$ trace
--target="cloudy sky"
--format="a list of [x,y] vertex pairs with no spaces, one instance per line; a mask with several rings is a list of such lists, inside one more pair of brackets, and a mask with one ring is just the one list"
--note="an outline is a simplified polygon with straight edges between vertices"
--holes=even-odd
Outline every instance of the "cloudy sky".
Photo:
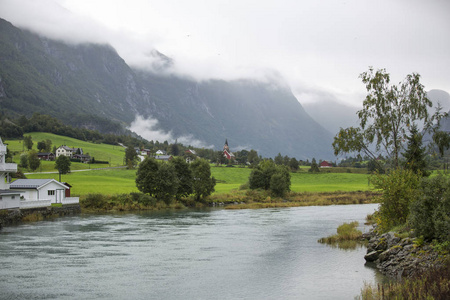
[[282,78],[292,89],[301,103],[319,101],[323,95],[354,105],[362,103],[365,92],[358,75],[372,66],[376,69],[386,68],[395,84],[414,71],[420,74],[426,89],[440,89],[450,92],[450,0],[320,0],[157,0],[0,0],[0,16],[17,26],[35,31],[52,38],[62,39],[71,43],[92,42],[111,44],[130,65],[148,69],[156,62],[150,54],[153,48],[174,59],[174,67],[169,71],[203,80],[211,78],[235,79],[244,77],[271,78]]

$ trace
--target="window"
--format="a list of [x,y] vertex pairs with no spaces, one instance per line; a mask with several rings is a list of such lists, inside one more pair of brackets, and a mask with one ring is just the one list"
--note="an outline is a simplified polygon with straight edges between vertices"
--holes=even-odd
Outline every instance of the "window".
[[54,195],[55,195],[55,190],[48,190],[48,194],[49,196]]

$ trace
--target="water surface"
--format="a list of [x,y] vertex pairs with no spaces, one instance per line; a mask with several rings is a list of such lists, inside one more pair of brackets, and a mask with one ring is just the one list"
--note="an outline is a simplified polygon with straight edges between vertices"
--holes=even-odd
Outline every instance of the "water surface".
[[190,210],[133,214],[82,215],[4,228],[0,233],[0,299],[352,299],[359,293],[364,282],[375,283],[379,277],[375,270],[364,266],[365,247],[348,252],[317,243],[318,239],[335,233],[338,225],[355,220],[362,224],[367,214],[375,211],[376,205],[348,205],[343,206],[309,207],[251,210]]

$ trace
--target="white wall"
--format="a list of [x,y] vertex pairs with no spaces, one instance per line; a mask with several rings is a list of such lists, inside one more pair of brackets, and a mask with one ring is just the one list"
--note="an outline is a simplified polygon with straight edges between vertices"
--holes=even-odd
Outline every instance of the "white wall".
[[[2,195],[0,201],[0,209],[6,209],[15,208],[19,208],[20,204],[20,196],[18,195]],[[13,198],[14,196],[14,200]]]

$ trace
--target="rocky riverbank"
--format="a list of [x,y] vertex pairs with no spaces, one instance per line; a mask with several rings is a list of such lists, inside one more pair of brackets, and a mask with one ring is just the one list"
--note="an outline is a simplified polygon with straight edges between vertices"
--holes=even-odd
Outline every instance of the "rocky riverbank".
[[439,254],[431,245],[422,243],[418,238],[401,238],[395,233],[391,232],[379,235],[373,231],[368,232],[362,236],[368,240],[367,251],[365,258],[368,263],[374,263],[381,273],[393,279],[400,279],[403,277],[411,277],[420,273],[425,270],[443,265],[445,257]]
[[47,219],[51,218],[77,214],[81,213],[81,209],[79,204],[74,204],[72,205],[67,205],[60,207],[52,207],[36,208],[22,209],[4,210],[0,212],[0,229],[4,226],[20,223],[26,221],[34,221]]

